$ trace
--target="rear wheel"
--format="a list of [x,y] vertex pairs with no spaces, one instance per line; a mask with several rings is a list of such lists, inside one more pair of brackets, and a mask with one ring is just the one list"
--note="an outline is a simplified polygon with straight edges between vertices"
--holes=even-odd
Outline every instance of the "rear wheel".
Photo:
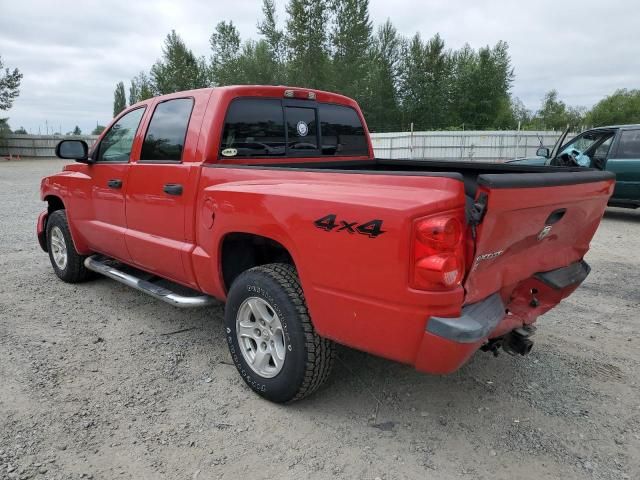
[[76,283],[84,281],[90,277],[91,273],[84,265],[84,261],[86,257],[77,253],[74,246],[69,229],[65,210],[58,210],[50,214],[47,223],[47,244],[50,261],[57,276],[64,281],[70,283]]
[[232,359],[243,379],[258,394],[269,400],[280,403],[302,399],[319,388],[329,376],[334,358],[334,346],[332,342],[319,336],[315,331],[311,322],[302,290],[295,269],[288,264],[271,264],[253,268],[241,274],[234,282],[230,290],[225,310],[225,323],[228,343]]

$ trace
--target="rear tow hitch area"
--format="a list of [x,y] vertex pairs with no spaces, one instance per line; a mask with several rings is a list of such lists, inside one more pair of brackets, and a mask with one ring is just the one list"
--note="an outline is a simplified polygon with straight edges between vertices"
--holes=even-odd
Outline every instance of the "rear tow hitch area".
[[526,326],[524,327],[518,328],[503,336],[498,338],[492,339],[480,348],[481,350],[493,353],[494,356],[498,356],[501,348],[511,355],[520,355],[524,356],[529,354],[533,347],[533,342],[530,338],[535,332],[535,326]]

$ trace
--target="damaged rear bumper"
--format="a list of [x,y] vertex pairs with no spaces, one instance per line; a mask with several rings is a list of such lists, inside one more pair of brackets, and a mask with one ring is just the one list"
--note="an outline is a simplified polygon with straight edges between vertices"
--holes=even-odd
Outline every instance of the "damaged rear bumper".
[[[513,293],[510,302],[506,305],[498,292],[481,301],[464,307],[459,318],[430,317],[427,322],[423,339],[415,363],[416,369],[430,373],[444,374],[453,372],[462,366],[486,340],[505,334],[514,329],[533,322],[537,317],[551,308],[577,288],[585,279],[590,271],[589,265],[582,260],[566,267],[536,274],[529,280],[523,282]],[[537,295],[543,300],[538,300]]]

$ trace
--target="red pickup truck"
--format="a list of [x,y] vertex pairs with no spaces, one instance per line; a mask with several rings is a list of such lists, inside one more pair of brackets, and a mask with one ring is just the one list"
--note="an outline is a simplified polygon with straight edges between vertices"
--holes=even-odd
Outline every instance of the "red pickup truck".
[[363,116],[355,101],[333,93],[290,87],[239,86],[189,91],[158,97],[133,105],[114,119],[90,151],[84,141],[64,140],[57,147],[57,156],[78,161],[41,181],[41,198],[48,206],[37,220],[37,235],[42,248],[49,253],[54,272],[65,282],[80,282],[96,271],[179,307],[207,306],[215,299],[226,302],[224,326],[232,359],[246,383],[261,396],[278,403],[300,399],[316,390],[330,374],[335,342],[414,366],[425,373],[444,374],[457,370],[479,349],[527,355],[536,319],[574,291],[590,271],[583,259],[614,187],[613,173],[581,168],[499,164],[375,159]]

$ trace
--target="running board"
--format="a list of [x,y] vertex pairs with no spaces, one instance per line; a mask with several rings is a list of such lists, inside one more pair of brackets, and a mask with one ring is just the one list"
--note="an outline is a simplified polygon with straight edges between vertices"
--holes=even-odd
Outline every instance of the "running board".
[[202,307],[217,304],[217,300],[210,296],[205,295],[189,296],[181,295],[173,291],[120,270],[109,264],[114,261],[97,255],[93,255],[85,259],[84,264],[87,269],[94,271],[126,285],[148,294],[153,297],[177,307],[184,308]]

